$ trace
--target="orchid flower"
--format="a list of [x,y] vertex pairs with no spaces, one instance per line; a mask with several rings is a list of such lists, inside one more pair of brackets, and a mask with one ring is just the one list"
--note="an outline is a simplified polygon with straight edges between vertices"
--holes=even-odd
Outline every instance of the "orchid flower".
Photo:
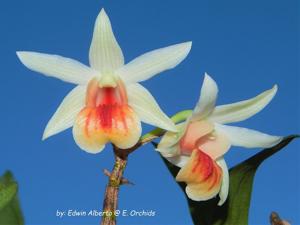
[[119,148],[130,148],[137,143],[141,135],[141,121],[171,131],[176,131],[176,126],[162,111],[152,95],[142,86],[138,82],[144,81],[163,71],[175,67],[187,56],[191,48],[191,42],[182,43],[151,51],[138,57],[124,65],[124,59],[122,51],[114,36],[109,18],[103,8],[96,20],[89,55],[89,67],[75,60],[55,55],[44,54],[35,52],[19,51],[17,54],[22,63],[31,70],[69,82],[77,85],[64,99],[46,126],[43,137],[45,139],[73,126],[73,134],[75,141],[80,148],[90,153],[97,153],[103,150],[106,143],[111,142]]
[[229,175],[227,166],[223,157],[231,146],[237,146],[249,148],[256,148],[260,147],[265,148],[272,147],[281,141],[282,137],[268,135],[260,132],[244,128],[226,125],[224,124],[242,121],[249,118],[263,109],[271,100],[277,92],[277,85],[272,88],[251,99],[231,104],[215,106],[218,92],[218,88],[216,83],[209,75],[205,74],[199,100],[191,116],[184,122],[177,125],[179,131],[178,133],[170,131],[163,136],[157,148],[166,159],[173,164],[181,168],[176,177],[177,182],[186,182],[186,192],[189,198],[196,201],[202,201],[210,199],[219,194],[220,199],[217,205],[222,205],[227,199],[229,187]]

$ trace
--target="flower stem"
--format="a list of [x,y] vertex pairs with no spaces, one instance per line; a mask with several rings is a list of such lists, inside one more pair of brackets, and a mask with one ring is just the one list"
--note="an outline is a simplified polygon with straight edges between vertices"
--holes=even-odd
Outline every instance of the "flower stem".
[[114,147],[115,157],[115,163],[112,171],[109,176],[109,179],[107,187],[106,185],[105,197],[103,205],[103,215],[101,224],[104,225],[115,225],[116,223],[116,213],[118,201],[119,188],[122,183],[123,174],[127,163],[127,156],[126,156],[122,154],[118,154],[119,150]]
[[175,124],[183,121],[187,120],[187,118],[191,116],[193,111],[191,110],[184,110],[182,111],[181,111],[172,116],[171,119]]

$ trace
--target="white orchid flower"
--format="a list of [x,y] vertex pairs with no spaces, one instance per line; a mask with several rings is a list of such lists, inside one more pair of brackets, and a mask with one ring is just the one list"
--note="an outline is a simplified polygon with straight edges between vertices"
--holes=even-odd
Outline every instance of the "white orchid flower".
[[157,148],[171,163],[181,168],[176,177],[177,182],[187,182],[186,192],[189,198],[196,201],[202,201],[210,199],[219,194],[220,198],[219,205],[222,205],[227,199],[229,187],[229,177],[228,170],[223,155],[228,151],[231,146],[239,146],[249,148],[266,148],[271,147],[279,143],[282,139],[282,137],[268,135],[260,132],[244,128],[226,125],[224,124],[242,121],[254,115],[263,109],[272,99],[278,90],[276,85],[272,88],[251,99],[227,105],[215,106],[218,92],[218,88],[216,82],[206,73],[201,91],[200,98],[190,118],[185,122],[177,125],[180,131],[179,133],[171,132],[167,132],[163,137]]
[[174,67],[180,63],[188,54],[191,48],[191,42],[182,43],[155,50],[142,55],[124,65],[124,59],[122,51],[114,36],[109,18],[103,9],[102,9],[95,23],[94,32],[89,53],[89,57],[90,67],[86,66],[75,60],[59,56],[32,52],[21,51],[17,52],[18,57],[25,66],[34,71],[39,72],[47,76],[55,77],[67,82],[73,83],[77,85],[64,99],[48,123],[43,135],[43,140],[73,126],[73,135],[76,142],[81,149],[91,153],[97,153],[103,150],[106,143],[111,142],[119,148],[129,148],[135,145],[138,141],[141,135],[141,121],[156,126],[160,127],[166,130],[175,131],[176,127],[173,123],[162,111],[151,94],[142,86],[138,82],[144,81],[161,72]]

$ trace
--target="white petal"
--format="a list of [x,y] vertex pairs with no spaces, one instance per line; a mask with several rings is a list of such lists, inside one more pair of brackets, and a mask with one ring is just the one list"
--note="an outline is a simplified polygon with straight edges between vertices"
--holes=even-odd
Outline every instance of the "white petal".
[[195,108],[194,108],[191,120],[199,120],[207,116],[214,110],[217,97],[218,93],[218,87],[216,83],[209,75],[205,73],[205,75],[203,83],[201,90],[200,96]]
[[184,122],[175,125],[178,132],[167,131],[162,137],[158,145],[156,150],[160,152],[167,152],[162,149],[167,149],[173,146],[178,143],[184,134],[186,129],[187,124]]
[[224,132],[229,139],[232,145],[237,146],[249,148],[268,148],[273,146],[279,143],[282,139],[282,137],[277,136],[273,136],[257,131],[245,128],[230,126],[225,125],[215,124],[215,129],[220,132]]
[[65,97],[60,105],[48,123],[45,129],[43,136],[43,140],[64,130],[73,126],[73,124],[77,115],[84,106],[85,102],[86,86],[77,86]]
[[222,181],[221,188],[219,194],[220,199],[218,203],[219,206],[223,205],[226,200],[228,196],[229,190],[229,173],[228,168],[225,161],[223,157],[216,160],[216,163],[221,167],[222,171]]
[[275,85],[272,89],[268,90],[253,98],[248,100],[242,101],[236,103],[217,106],[214,111],[210,117],[210,121],[211,120],[215,122],[225,124],[223,123],[228,123],[237,122],[245,120],[254,115],[260,111],[272,100],[275,95],[277,91],[277,85]]
[[161,153],[161,155],[165,158],[169,158],[174,157],[179,155],[180,153],[179,145],[177,144],[174,145],[166,148],[157,147],[155,150]]
[[56,55],[45,54],[36,52],[18,51],[17,55],[23,64],[28,68],[32,70],[43,74],[47,76],[51,76],[62,80],[68,82],[78,84],[85,84],[91,79],[95,76],[99,75],[99,73],[79,62],[75,60]]
[[166,70],[171,69],[178,65],[182,61],[186,58],[191,48],[192,42],[186,42],[184,43],[178,44],[163,48],[158,49],[144,54],[136,58],[124,66],[119,69],[116,73],[120,75],[123,80],[128,83],[136,82],[140,82],[146,80],[159,73]]
[[128,103],[138,115],[143,122],[159,127],[166,130],[173,131],[177,131],[177,129],[175,125],[169,117],[163,113],[159,106],[156,102],[153,96],[144,87],[138,84],[131,84],[127,86],[128,102]]
[[103,8],[95,21],[94,31],[91,46],[90,45],[89,59],[91,67],[103,73],[109,73],[114,71],[124,65],[124,59],[122,51],[113,33],[110,21]]
[[[172,158],[176,156],[180,155],[180,153],[179,142],[183,135],[184,135],[187,124],[185,122],[181,122],[183,123],[176,124],[176,129],[177,127],[178,132],[167,131],[162,137],[160,141],[155,150],[161,153],[162,156],[166,158]],[[176,162],[176,158],[175,157],[174,162]]]
[[167,160],[174,165],[181,168],[185,166],[188,161],[190,157],[189,156],[179,155],[181,156],[167,157],[166,158]]

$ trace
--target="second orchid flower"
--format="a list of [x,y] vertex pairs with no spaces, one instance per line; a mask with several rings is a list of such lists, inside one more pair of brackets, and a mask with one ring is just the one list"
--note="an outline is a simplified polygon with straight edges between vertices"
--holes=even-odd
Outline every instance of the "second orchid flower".
[[219,194],[220,198],[218,205],[222,205],[226,201],[229,188],[229,175],[227,166],[223,157],[231,146],[239,146],[249,148],[266,148],[274,146],[282,140],[282,137],[268,135],[260,132],[244,128],[225,125],[229,123],[238,122],[247,119],[262,110],[271,100],[277,92],[277,85],[272,88],[251,99],[227,105],[215,106],[218,92],[218,88],[216,83],[210,76],[206,74],[203,83],[199,100],[191,116],[183,123],[176,125],[180,131],[179,133],[168,131],[163,137],[157,148],[165,158],[175,165],[181,168],[176,177],[177,181],[187,183],[186,192],[189,198],[196,201],[204,201],[212,198]]

